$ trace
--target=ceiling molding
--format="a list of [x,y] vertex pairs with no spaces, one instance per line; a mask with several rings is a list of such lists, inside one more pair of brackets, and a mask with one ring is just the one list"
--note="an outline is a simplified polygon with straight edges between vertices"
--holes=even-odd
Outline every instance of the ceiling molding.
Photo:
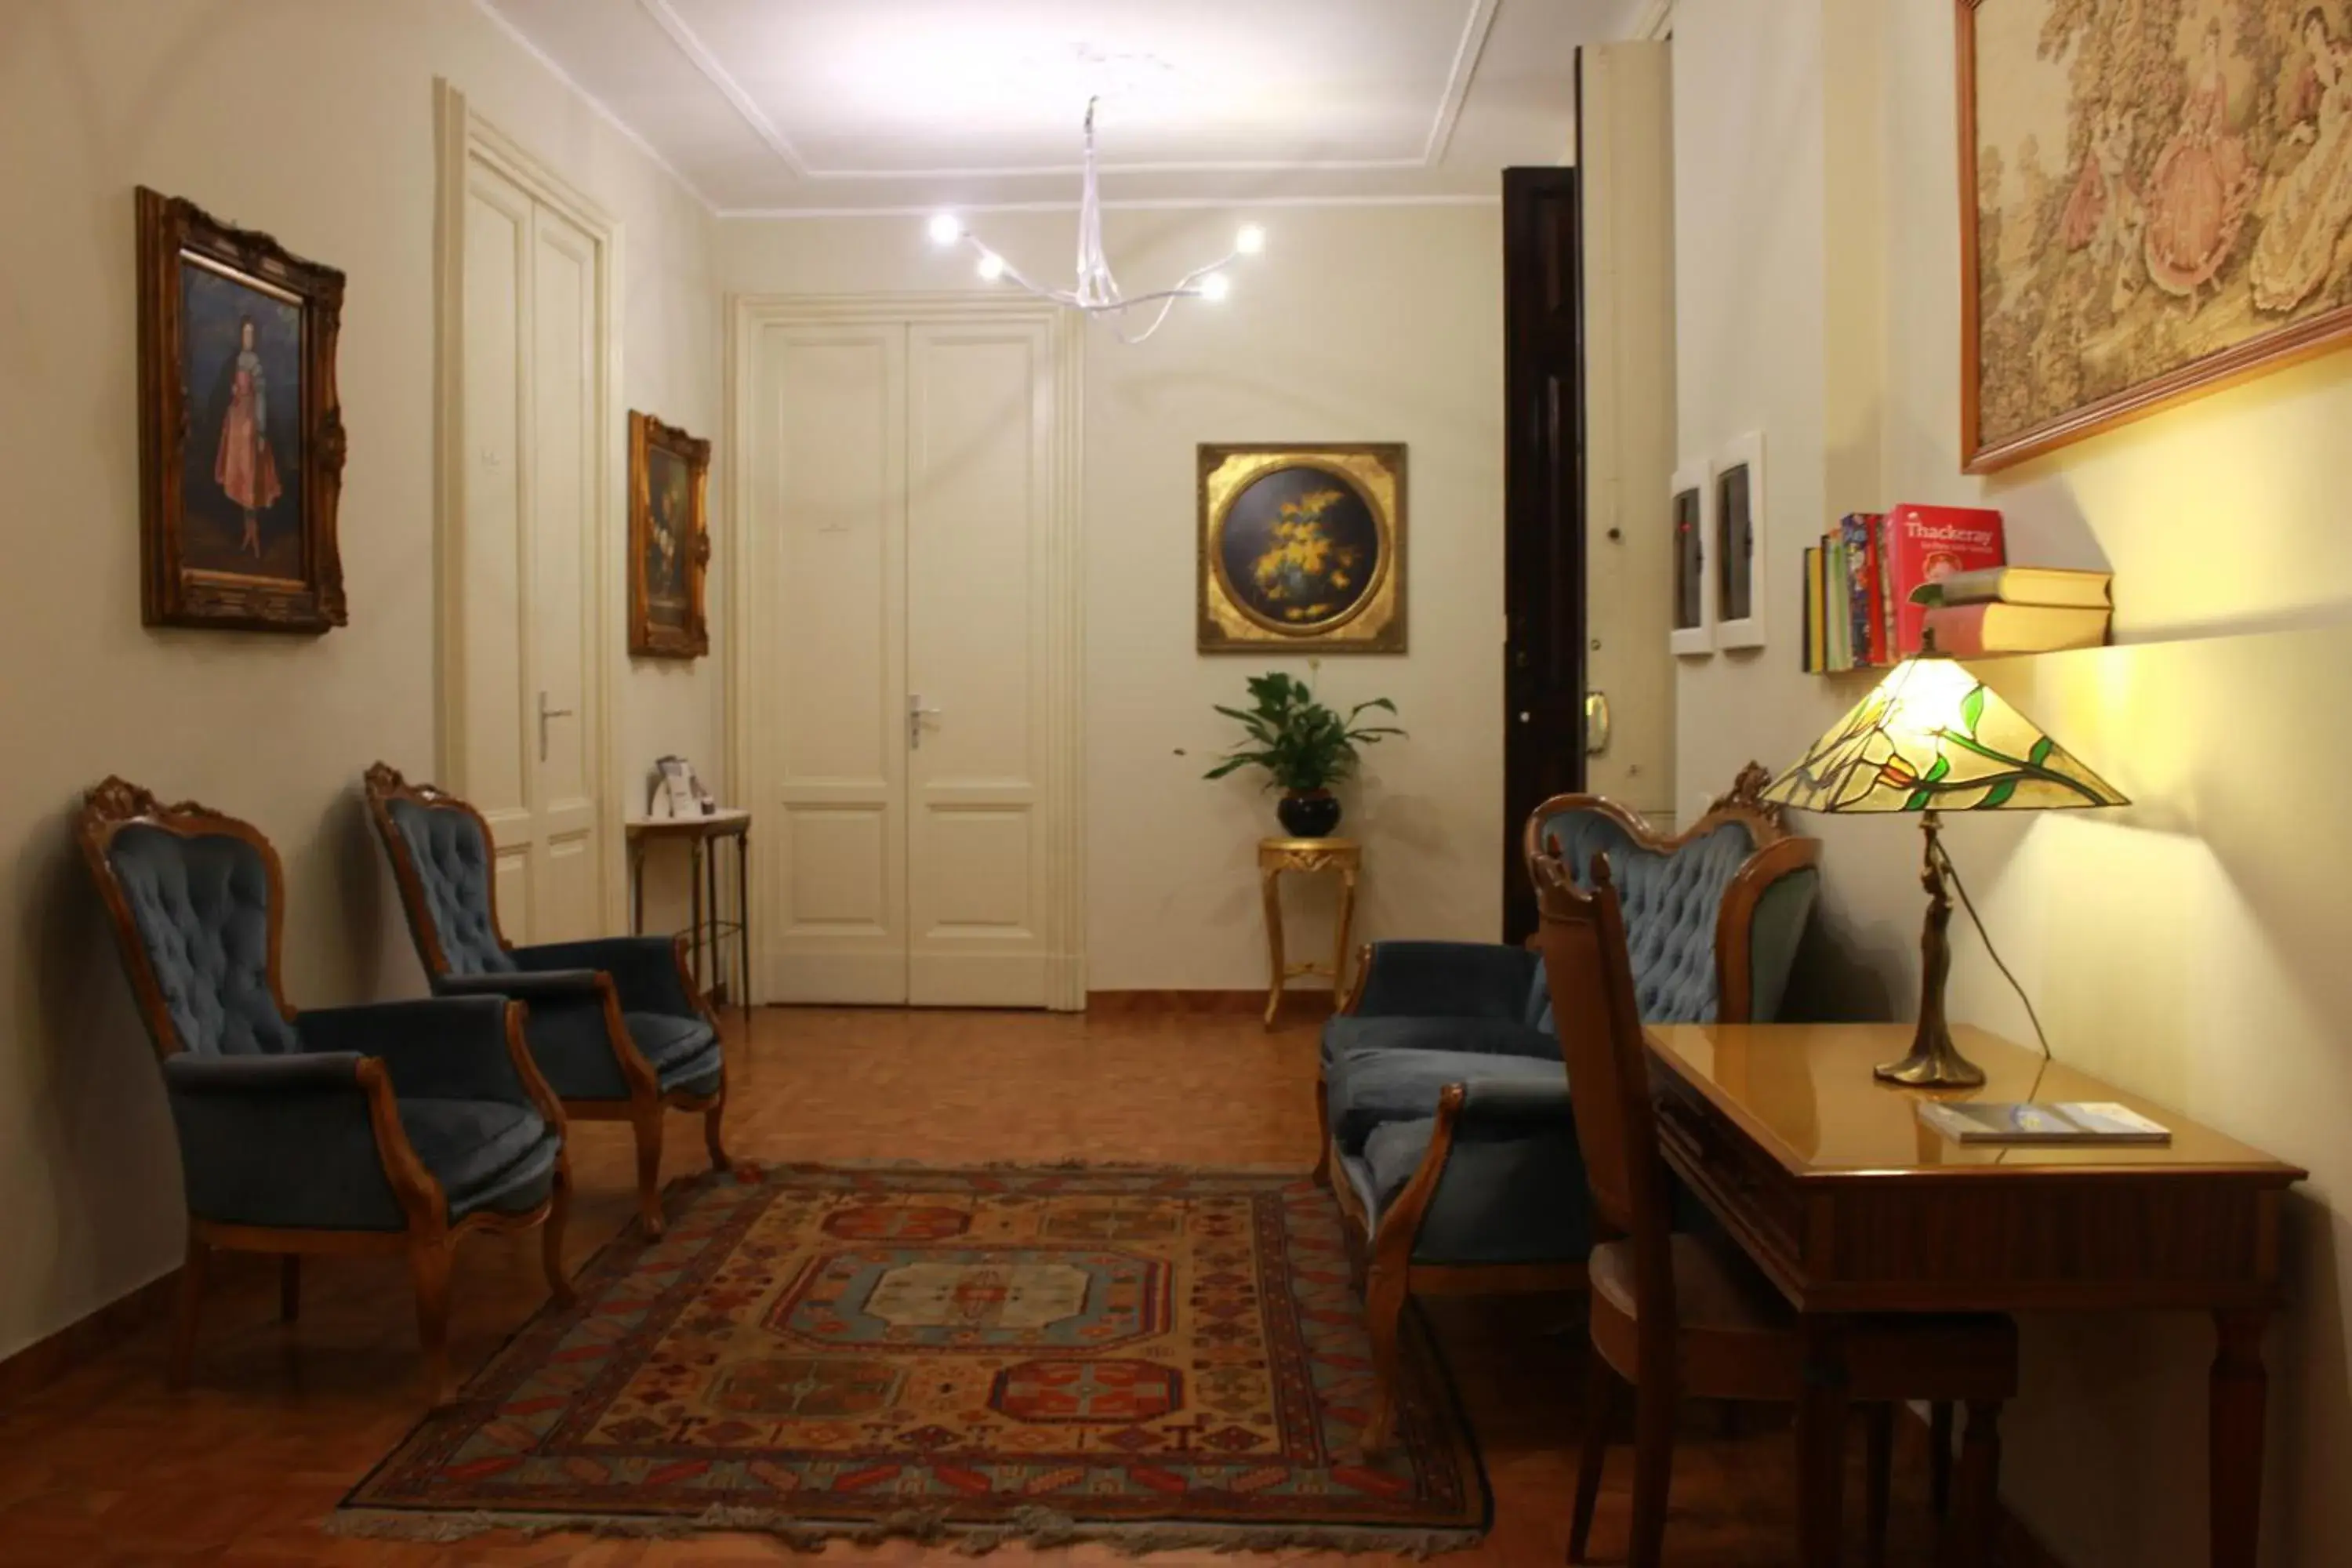
[[492,0],[472,0],[475,10],[579,99],[604,121],[644,154],[709,215],[716,217],[720,213],[713,200],[651,143],[497,9]]
[[[795,177],[815,182],[983,179],[1077,175],[1083,167],[1077,163],[910,169],[814,169],[667,0],[635,0],[638,5]],[[1445,154],[1459,121],[1477,65],[1499,9],[1500,0],[1471,0],[1463,30],[1421,157],[1381,160],[1247,160],[1128,163],[1101,160],[1101,173],[1217,174],[1221,173],[1397,171],[1434,168]]]
[[[1103,210],[1187,210],[1461,206],[1493,206],[1499,204],[1499,194],[1454,194],[1386,195],[1308,195],[1265,197],[1187,197],[1102,201]],[[878,218],[898,220],[932,216],[941,210],[937,204],[927,205],[830,208],[719,208],[715,216],[722,221]],[[1069,200],[1024,203],[956,204],[957,215],[1076,212],[1080,204]]]
[[810,177],[812,172],[794,146],[667,0],[636,0],[641,10],[660,28],[690,63],[709,80],[752,131],[796,177]]

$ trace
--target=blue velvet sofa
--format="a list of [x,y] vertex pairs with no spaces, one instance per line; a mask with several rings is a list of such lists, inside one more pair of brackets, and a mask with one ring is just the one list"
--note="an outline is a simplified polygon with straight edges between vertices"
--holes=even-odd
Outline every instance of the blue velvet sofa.
[[[1364,949],[1352,998],[1323,1030],[1317,1100],[1323,1145],[1316,1175],[1332,1185],[1356,1248],[1380,1379],[1366,1444],[1384,1447],[1397,1413],[1400,1316],[1411,1293],[1580,1289],[1592,1237],[1584,1174],[1540,960],[1534,952],[1498,944],[1391,941]],[[1818,889],[1818,841],[1789,834],[1777,809],[1756,798],[1769,774],[1755,764],[1685,833],[1668,837],[1604,797],[1555,796],[1531,813],[1522,840],[1529,856],[1553,844],[1568,864],[1589,868],[1596,855],[1608,855],[1625,906],[1638,1000],[1649,1022],[1756,1022],[1775,1016]]]
[[76,834],[113,926],[139,1011],[158,1053],[179,1145],[190,1228],[169,1372],[175,1387],[187,1380],[208,1251],[219,1247],[281,1255],[281,1315],[298,1312],[301,1254],[404,1252],[414,1277],[428,1385],[436,1400],[447,1384],[446,1344],[451,1256],[457,1238],[472,1230],[541,1227],[545,1278],[559,1303],[572,1298],[561,1261],[570,1185],[563,1111],[523,1047],[521,1007],[493,995],[296,1011],[284,999],[278,970],[284,913],[280,861],[257,828],[191,802],[165,806],[146,790],[112,777],[86,795]]
[[702,1114],[708,1152],[714,1169],[736,1171],[721,1140],[728,1081],[726,1053],[715,1018],[692,982],[679,936],[630,936],[519,946],[507,942],[499,921],[492,875],[492,836],[481,815],[467,802],[378,763],[363,777],[370,815],[393,868],[415,947],[436,995],[506,995],[527,1002],[526,1041],[541,1072],[573,1119],[628,1121],[635,1136],[640,1224],[650,1237],[664,1231],[659,1179],[666,1108]]

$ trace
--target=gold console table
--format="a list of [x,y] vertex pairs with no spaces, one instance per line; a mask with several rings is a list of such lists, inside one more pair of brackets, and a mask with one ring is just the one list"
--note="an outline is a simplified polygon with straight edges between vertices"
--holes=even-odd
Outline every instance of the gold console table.
[[[1288,979],[1304,975],[1330,975],[1334,1012],[1344,1003],[1351,921],[1363,850],[1359,841],[1337,837],[1309,838],[1269,837],[1259,841],[1258,865],[1266,925],[1271,982],[1264,1025],[1273,1028]],[[1278,885],[1283,872],[1313,873],[1336,870],[1341,879],[1335,921],[1335,954],[1329,965],[1315,962],[1287,964]]]

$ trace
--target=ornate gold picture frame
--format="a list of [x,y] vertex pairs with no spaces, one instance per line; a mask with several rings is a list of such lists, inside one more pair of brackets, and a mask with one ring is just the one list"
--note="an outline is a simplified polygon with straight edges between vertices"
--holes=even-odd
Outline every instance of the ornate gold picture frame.
[[1197,650],[1265,653],[1271,647],[1294,647],[1315,654],[1405,652],[1406,447],[1401,443],[1202,444],[1197,452],[1199,525]]
[[635,410],[630,414],[629,647],[635,656],[692,659],[709,653],[705,588],[710,550],[707,507],[710,443]]

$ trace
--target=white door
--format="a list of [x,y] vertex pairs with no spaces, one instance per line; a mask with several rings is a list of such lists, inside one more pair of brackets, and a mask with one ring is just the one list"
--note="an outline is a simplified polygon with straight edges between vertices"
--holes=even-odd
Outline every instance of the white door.
[[764,995],[782,1002],[1039,1006],[1050,1002],[1048,887],[1055,837],[1047,805],[1047,633],[1055,392],[1050,331],[1040,322],[912,322],[885,320],[845,324],[768,323],[748,341],[747,484],[746,706],[759,805],[779,826],[761,836],[766,883]]
[[1049,842],[1041,820],[1045,658],[1036,585],[1046,513],[1053,395],[1048,334],[1041,323],[916,326],[909,330],[906,616],[908,692],[908,1000],[921,1005],[1042,1005],[1045,1000],[1047,945],[1041,933]]
[[589,568],[598,534],[602,467],[597,367],[602,358],[598,302],[604,256],[600,242],[498,170],[471,158],[467,162],[462,309],[463,496],[455,544],[463,564],[451,577],[457,624],[454,735],[459,747],[451,784],[481,809],[493,832],[499,913],[508,937],[519,942],[563,940],[601,931],[605,890],[593,679],[596,579]]
[[1676,419],[1670,45],[1627,41],[1581,50],[1580,113],[1586,342],[1588,732],[1587,788],[1634,809],[1661,827],[1671,824],[1674,807],[1675,672],[1670,648],[1672,561],[1666,508],[1674,466]]

